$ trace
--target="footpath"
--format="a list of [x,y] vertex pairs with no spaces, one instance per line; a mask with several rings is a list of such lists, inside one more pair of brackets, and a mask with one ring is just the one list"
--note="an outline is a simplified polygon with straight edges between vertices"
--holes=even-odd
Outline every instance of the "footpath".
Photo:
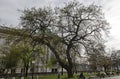
[[104,79],[120,79],[120,76],[113,76],[113,77],[101,78]]

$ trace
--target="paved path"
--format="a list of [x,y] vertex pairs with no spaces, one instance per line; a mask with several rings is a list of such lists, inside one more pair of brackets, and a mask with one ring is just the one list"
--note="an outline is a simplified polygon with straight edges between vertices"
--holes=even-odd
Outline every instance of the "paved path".
[[120,79],[120,76],[116,76],[112,77],[102,78],[103,79]]

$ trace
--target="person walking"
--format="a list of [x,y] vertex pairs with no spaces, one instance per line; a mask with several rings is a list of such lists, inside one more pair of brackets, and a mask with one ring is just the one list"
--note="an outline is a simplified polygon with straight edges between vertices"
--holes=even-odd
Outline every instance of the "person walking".
[[81,72],[80,76],[79,74],[79,79],[85,79],[85,75],[84,77],[83,72]]

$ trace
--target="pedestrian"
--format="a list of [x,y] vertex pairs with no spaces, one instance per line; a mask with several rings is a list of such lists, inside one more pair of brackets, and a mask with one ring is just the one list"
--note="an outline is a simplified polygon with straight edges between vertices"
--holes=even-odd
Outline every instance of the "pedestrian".
[[85,79],[85,75],[84,77],[83,72],[81,72],[80,76],[79,74],[79,79]]

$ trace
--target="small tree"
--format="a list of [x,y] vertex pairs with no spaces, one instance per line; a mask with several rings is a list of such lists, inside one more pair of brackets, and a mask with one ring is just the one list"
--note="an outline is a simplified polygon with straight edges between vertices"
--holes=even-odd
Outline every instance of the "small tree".
[[105,53],[105,49],[104,51],[105,47],[104,45],[100,43],[101,44],[92,44],[88,47],[91,47],[87,49],[91,51],[89,51],[87,52],[88,58],[88,60],[90,64],[92,69],[96,71],[97,71],[98,67],[102,66],[100,67],[102,67],[103,63],[101,63],[101,60],[103,60],[103,57]]
[[87,53],[89,57],[88,60],[90,63],[93,70],[97,71],[97,70],[99,67],[104,68],[104,69],[106,73],[109,68],[110,70],[111,65],[111,61],[110,57],[106,56],[105,53],[106,55],[105,46],[102,44],[98,44],[96,45],[91,47],[91,51],[87,51],[89,52]]
[[[32,61],[33,57],[31,52],[30,45],[26,44],[28,45],[22,44],[24,43],[20,43],[16,45],[13,44],[9,46],[8,52],[7,52],[5,57],[4,58],[5,68],[8,69],[12,69],[17,67],[19,63],[23,64],[22,63],[23,63],[25,71],[27,77],[27,75],[28,69],[30,65],[29,63]],[[20,60],[21,61],[23,62],[21,63]]]
[[[19,59],[21,58],[19,56],[20,55],[20,52],[19,51],[21,50],[17,49],[17,47],[12,46],[8,49],[8,52],[5,53],[5,56],[3,57],[3,60],[4,60],[4,67],[5,67],[5,69],[9,70],[9,69],[11,69],[11,71],[12,71],[12,69],[16,69],[17,66],[17,63],[18,63]],[[16,49],[17,49],[17,50]],[[6,73],[7,73],[7,72]],[[11,72],[12,73],[12,72]]]
[[111,69],[112,61],[111,63],[111,58],[107,56],[103,56],[102,58],[101,56],[100,66],[102,66],[103,67],[105,72],[106,72]]
[[120,59],[120,50],[114,50],[116,51],[112,51],[111,57],[112,65],[113,69],[117,69],[115,70],[119,71],[120,61],[119,63]]

